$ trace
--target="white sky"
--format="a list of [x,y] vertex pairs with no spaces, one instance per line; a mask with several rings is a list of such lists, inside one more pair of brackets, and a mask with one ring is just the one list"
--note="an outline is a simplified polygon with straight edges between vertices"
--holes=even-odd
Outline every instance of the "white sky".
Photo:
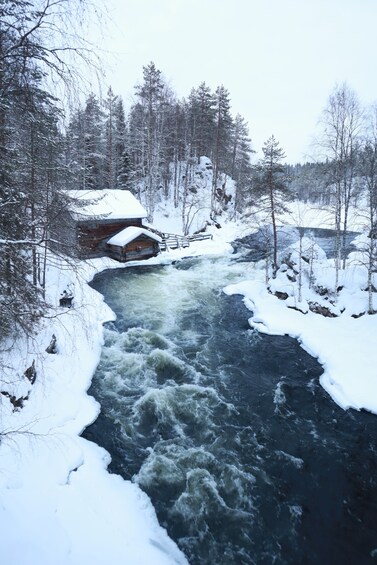
[[315,133],[319,116],[335,84],[345,81],[355,90],[363,104],[369,104],[377,100],[377,75],[376,71],[377,45],[377,0],[106,0],[100,4],[111,18],[100,44],[108,53],[107,80],[116,94],[122,95],[127,109],[130,103],[135,85],[142,80],[142,67],[153,61],[179,97],[188,96],[190,89],[205,81],[213,90],[222,83],[230,92],[233,114],[240,113],[248,122],[254,149],[260,152],[264,141],[273,133],[287,154],[287,162],[304,161],[311,153],[310,143]]

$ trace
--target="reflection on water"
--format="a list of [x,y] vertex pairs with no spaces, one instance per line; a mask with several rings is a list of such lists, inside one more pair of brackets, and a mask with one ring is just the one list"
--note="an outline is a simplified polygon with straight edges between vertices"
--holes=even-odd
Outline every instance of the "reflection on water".
[[137,482],[150,496],[161,522],[187,555],[191,565],[228,565],[272,563],[349,564],[373,562],[373,551],[377,548],[376,445],[377,420],[370,414],[341,411],[327,396],[318,384],[321,366],[301,349],[296,341],[288,337],[259,335],[247,325],[249,314],[239,297],[227,297],[221,291],[222,287],[245,276],[246,264],[228,258],[212,259],[194,259],[165,267],[142,267],[104,273],[96,277],[93,286],[102,293],[117,315],[117,321],[106,326],[102,358],[90,390],[102,404],[102,414],[84,435],[107,448],[112,456],[111,470]]

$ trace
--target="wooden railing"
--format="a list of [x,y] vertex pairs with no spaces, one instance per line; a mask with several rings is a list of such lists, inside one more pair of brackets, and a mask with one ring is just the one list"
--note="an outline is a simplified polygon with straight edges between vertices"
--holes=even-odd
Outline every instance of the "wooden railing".
[[181,235],[162,232],[151,226],[145,228],[154,233],[160,237],[163,241],[159,244],[161,252],[170,249],[183,248],[188,247],[192,241],[199,241],[204,240],[213,239],[212,234],[201,232],[203,233],[199,233],[185,236]]
[[189,247],[191,242],[211,239],[213,238],[212,234],[208,234],[204,233],[196,234],[185,236],[174,234],[162,233],[160,237],[162,238],[162,243],[160,243],[160,250],[165,251],[169,249],[184,248]]

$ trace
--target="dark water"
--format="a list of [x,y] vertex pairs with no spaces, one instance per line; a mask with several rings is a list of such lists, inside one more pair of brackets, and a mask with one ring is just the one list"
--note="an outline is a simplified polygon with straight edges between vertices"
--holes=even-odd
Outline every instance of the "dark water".
[[[300,231],[302,236],[313,239],[326,253],[328,258],[334,257],[334,230],[323,228],[296,228],[284,226],[278,229],[279,250],[297,241],[300,236]],[[266,253],[266,248],[271,247],[272,237],[271,226],[266,226],[265,228],[234,242],[234,247],[236,251],[243,250],[241,251],[249,250],[243,253],[243,260],[251,260],[256,261],[264,258]],[[355,249],[352,242],[358,234],[358,232],[347,232],[345,238],[345,247],[344,252],[346,256]]]
[[117,314],[117,321],[106,326],[103,354],[90,391],[102,404],[101,416],[85,433],[86,437],[105,447],[112,455],[111,470],[137,482],[150,496],[159,518],[193,565],[288,564],[364,564],[377,562],[377,418],[365,412],[344,411],[337,407],[318,384],[322,368],[289,337],[260,335],[249,328],[247,311],[240,297],[224,295],[221,290],[226,284],[252,275],[248,265],[239,260],[202,258],[160,267],[140,267],[101,273],[92,285],[105,296],[106,301]]

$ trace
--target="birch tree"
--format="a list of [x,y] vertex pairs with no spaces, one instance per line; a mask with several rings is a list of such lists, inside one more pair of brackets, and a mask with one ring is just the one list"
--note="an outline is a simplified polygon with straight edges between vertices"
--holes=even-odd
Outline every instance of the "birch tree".
[[364,251],[367,257],[366,265],[367,269],[368,310],[370,314],[375,313],[373,298],[375,290],[373,277],[377,269],[377,105],[373,105],[368,114],[367,129],[367,133],[360,155],[360,167],[359,171],[365,185],[367,208],[367,225],[369,237]]
[[362,114],[359,102],[355,93],[345,84],[336,87],[330,97],[322,115],[323,134],[319,145],[325,150],[325,154],[329,161],[328,165],[329,179],[334,188],[334,221],[336,233],[335,246],[335,292],[337,291],[339,278],[339,271],[341,267],[345,267],[346,255],[345,257],[346,235],[350,205],[353,192],[356,169],[356,161]]

